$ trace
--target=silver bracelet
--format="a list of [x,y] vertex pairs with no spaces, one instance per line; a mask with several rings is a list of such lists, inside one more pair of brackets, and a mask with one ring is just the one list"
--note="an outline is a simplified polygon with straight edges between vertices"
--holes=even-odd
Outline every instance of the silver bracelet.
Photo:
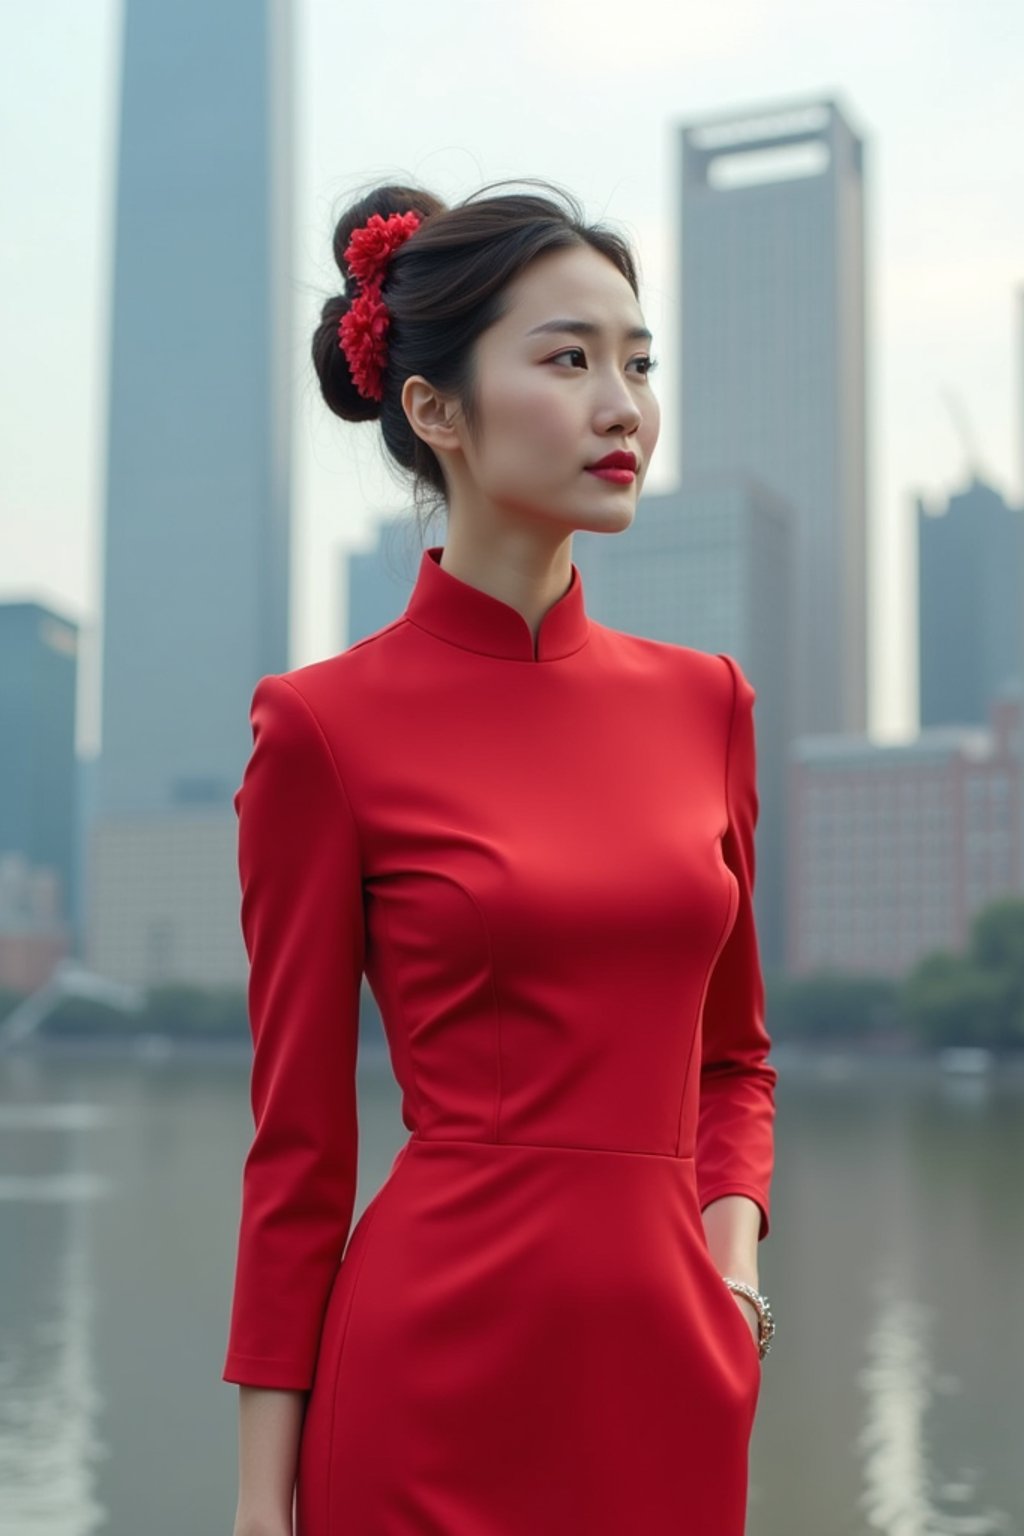
[[724,1275],[723,1281],[729,1289],[745,1297],[752,1302],[758,1312],[759,1336],[758,1341],[759,1357],[763,1360],[770,1349],[775,1330],[775,1323],[769,1302],[767,1297],[747,1283]]

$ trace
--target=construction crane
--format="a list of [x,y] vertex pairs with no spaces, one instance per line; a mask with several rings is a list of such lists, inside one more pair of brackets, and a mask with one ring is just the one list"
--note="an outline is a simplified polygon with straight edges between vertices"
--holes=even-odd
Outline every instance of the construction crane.
[[941,387],[940,394],[949,412],[966,454],[968,470],[973,481],[977,481],[984,477],[980,474],[982,467],[976,441],[966,409],[960,397],[952,390],[947,387]]

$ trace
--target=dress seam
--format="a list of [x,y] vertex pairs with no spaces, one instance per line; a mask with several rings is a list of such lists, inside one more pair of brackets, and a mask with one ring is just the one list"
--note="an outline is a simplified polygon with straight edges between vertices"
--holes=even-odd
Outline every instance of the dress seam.
[[[686,1098],[695,1053],[703,1051],[702,1036],[703,1013],[710,981],[729,934],[729,929],[739,905],[738,887],[734,877],[730,884],[726,915],[703,978],[693,1031],[694,1044],[689,1055],[681,1093],[677,1121],[676,1146],[681,1142]],[[731,824],[731,811],[728,791],[730,762],[736,711],[737,685],[732,665],[724,655],[717,653],[729,671],[732,690],[728,731],[726,743],[723,794],[726,811],[726,827],[716,840],[721,848],[722,838],[727,835]],[[728,871],[728,866],[722,849],[722,864]]]
[[503,1091],[503,1076],[501,1010],[500,998],[497,983],[493,944],[490,930],[485,913],[473,891],[453,874],[446,872],[439,877],[447,880],[460,890],[477,912],[485,942],[495,1025],[496,1075],[496,1094],[493,1112],[494,1141],[498,1139]]
[[[423,1102],[413,1047],[413,1031],[409,1027],[404,1027],[406,1016],[404,997],[400,984],[396,982],[391,994],[394,1000],[397,1014],[395,1039],[403,1042],[404,1058],[408,1065],[409,1083],[419,1116],[423,1116]],[[387,902],[381,902],[380,907],[382,925],[385,931],[385,937],[390,943],[392,933],[390,915]],[[386,1027],[384,1033],[387,1038]]]
[[619,1155],[662,1158],[677,1162],[694,1162],[694,1154],[681,1154],[673,1151],[663,1152],[647,1149],[556,1143],[536,1143],[502,1140],[487,1140],[482,1138],[422,1136],[414,1132],[409,1138],[406,1146],[427,1146],[431,1145],[485,1147],[554,1151],[613,1153]]
[[301,690],[283,674],[279,674],[280,681],[286,684],[301,702],[306,712],[313,723],[330,761],[342,800],[355,831],[359,851],[360,873],[365,872],[364,843],[362,831],[334,751],[317,714]]
[[[362,1246],[358,1258],[358,1264],[352,1276],[342,1328],[336,1349],[331,1384],[331,1409],[329,1443],[334,1447],[338,1397],[344,1352],[359,1281],[369,1247],[369,1235],[379,1208],[379,1200],[375,1200],[367,1209],[369,1213],[362,1230]],[[327,1524],[331,1524],[333,1485],[334,1458],[332,1455],[328,1464],[326,1494]],[[337,1284],[344,1267],[344,1254],[333,1279]],[[378,1198],[388,1183],[387,1179],[378,1192]]]

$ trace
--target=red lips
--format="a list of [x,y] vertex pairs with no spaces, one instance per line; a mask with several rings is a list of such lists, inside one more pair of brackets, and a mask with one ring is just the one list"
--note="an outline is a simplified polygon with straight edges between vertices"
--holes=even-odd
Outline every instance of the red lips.
[[637,456],[631,452],[615,451],[593,464],[586,466],[591,470],[613,468],[628,469],[635,472],[638,465]]

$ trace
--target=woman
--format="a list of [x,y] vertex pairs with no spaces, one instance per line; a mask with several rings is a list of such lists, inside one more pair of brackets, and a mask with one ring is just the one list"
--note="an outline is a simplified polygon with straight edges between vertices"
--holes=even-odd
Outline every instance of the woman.
[[[252,701],[253,748],[236,800],[252,1033],[254,1138],[246,1161],[230,1339],[223,1378],[240,1385],[240,1535],[350,1536],[742,1536],[749,1441],[772,1320],[757,1286],[757,1244],[768,1233],[775,1097],[752,904],[756,814],[753,689],[734,659],[610,630],[589,617],[570,542],[577,528],[612,535],[630,527],[660,428],[635,267],[625,242],[544,194],[477,195],[450,209],[419,188],[385,185],[348,210],[333,237],[345,294],[326,303],[312,348],[326,404],[346,421],[379,420],[389,455],[447,515],[445,544],[426,547],[404,614],[338,656],[258,681]],[[409,1136],[352,1232],[357,1146],[355,1078],[359,992],[364,970],[381,1009]]]

